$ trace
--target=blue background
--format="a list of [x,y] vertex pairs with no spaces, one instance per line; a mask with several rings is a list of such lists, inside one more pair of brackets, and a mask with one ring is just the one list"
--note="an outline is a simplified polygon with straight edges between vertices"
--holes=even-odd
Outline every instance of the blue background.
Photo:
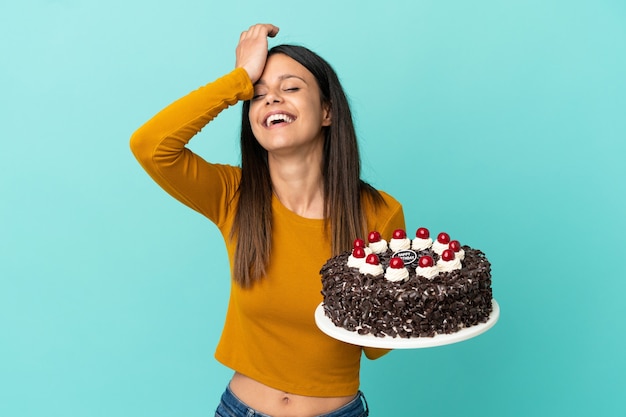
[[[364,361],[361,381],[375,416],[409,415],[456,416],[616,416],[626,415],[623,341],[626,328],[624,245],[626,202],[626,5],[622,0],[436,1],[346,1],[282,2],[185,0],[162,1],[20,0],[0,5],[0,154],[0,416],[211,416],[231,373],[213,359],[228,297],[228,270],[222,241],[215,226],[162,192],[138,166],[127,147],[131,133],[167,103],[231,70],[239,33],[255,22],[273,22],[282,29],[275,43],[299,43],[314,49],[334,65],[349,95],[362,145],[364,177],[404,203],[409,231],[420,226],[447,231],[462,242],[484,250],[493,264],[494,292],[503,312],[495,328],[471,341],[439,348],[396,351],[377,361]],[[200,134],[191,147],[211,160],[237,164],[238,107],[226,111]]]

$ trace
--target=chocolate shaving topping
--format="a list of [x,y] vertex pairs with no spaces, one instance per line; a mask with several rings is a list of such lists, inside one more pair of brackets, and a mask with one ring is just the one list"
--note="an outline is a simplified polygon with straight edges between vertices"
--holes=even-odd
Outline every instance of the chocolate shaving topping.
[[[479,250],[464,246],[465,255],[461,269],[442,273],[430,280],[421,276],[417,276],[413,267],[407,268],[410,276],[406,281],[393,282],[381,277],[360,274],[358,269],[347,267],[348,252],[329,259],[320,271],[322,278],[322,291],[325,314],[335,325],[363,335],[372,334],[378,337],[399,337],[403,338],[432,337],[438,334],[449,334],[487,321],[492,310],[491,266],[484,253]],[[389,250],[379,256],[381,264],[386,268],[393,253]],[[436,263],[440,256],[429,249],[418,252],[418,256],[431,255]]]

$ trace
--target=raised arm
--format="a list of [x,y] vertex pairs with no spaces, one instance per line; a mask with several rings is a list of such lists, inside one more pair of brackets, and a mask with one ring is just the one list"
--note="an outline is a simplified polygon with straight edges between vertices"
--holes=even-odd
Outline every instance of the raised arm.
[[223,206],[219,204],[233,194],[236,184],[238,171],[209,163],[188,149],[186,145],[200,130],[223,110],[239,101],[252,98],[254,77],[258,79],[264,67],[267,54],[267,36],[274,36],[279,30],[272,25],[256,25],[241,34],[237,48],[235,69],[230,73],[194,91],[174,102],[158,113],[141,127],[132,135],[130,143],[132,152],[145,170],[164,190],[183,203],[205,215],[217,223]]
[[158,113],[135,132],[131,137],[130,146],[133,153],[146,172],[166,191],[181,202],[215,220],[213,211],[221,209],[216,204],[220,194],[230,192],[222,188],[219,168],[209,163],[186,147],[191,138],[222,111],[229,106],[252,97],[253,87],[246,72],[242,69],[236,69],[225,76],[194,91],[171,104]]

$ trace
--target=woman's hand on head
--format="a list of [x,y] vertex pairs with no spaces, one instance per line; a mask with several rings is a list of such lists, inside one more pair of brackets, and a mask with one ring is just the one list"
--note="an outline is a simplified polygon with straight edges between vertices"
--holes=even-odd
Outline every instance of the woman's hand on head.
[[238,45],[236,49],[236,68],[243,68],[248,74],[254,84],[261,76],[267,59],[268,45],[268,37],[274,37],[278,33],[279,28],[271,24],[257,24],[252,26],[247,30],[241,33]]

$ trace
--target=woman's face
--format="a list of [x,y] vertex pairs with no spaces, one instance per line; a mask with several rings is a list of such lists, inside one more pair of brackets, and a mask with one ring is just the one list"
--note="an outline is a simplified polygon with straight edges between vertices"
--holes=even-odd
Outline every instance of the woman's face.
[[276,54],[269,57],[261,77],[254,87],[254,96],[250,103],[249,118],[252,130],[259,144],[270,153],[284,154],[320,151],[324,138],[322,127],[331,125],[330,109],[322,102],[316,78],[306,68],[293,59],[283,54]]

